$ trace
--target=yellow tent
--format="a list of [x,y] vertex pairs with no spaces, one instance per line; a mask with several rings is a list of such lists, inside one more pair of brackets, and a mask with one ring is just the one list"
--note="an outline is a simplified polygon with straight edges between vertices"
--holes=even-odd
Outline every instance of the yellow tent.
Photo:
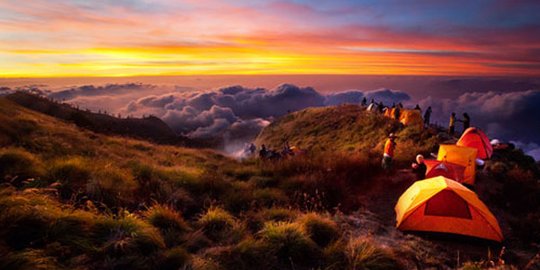
[[419,110],[401,110],[400,119],[399,119],[402,124],[410,126],[416,126],[423,127],[423,119],[421,114]]
[[449,233],[464,235],[487,239],[501,242],[503,238],[502,232],[496,219],[490,211],[478,197],[475,193],[457,182],[441,176],[416,182],[403,193],[395,207],[396,214],[397,228],[404,231],[423,231]]
[[477,149],[469,147],[452,145],[448,145],[440,144],[437,160],[449,162],[464,166],[465,166],[464,176],[461,182],[470,185],[474,185],[475,181],[475,173],[476,165],[475,163],[477,155]]

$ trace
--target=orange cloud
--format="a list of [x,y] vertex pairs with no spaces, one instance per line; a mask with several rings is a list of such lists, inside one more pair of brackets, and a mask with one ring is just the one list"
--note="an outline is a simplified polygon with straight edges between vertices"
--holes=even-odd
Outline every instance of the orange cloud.
[[[540,31],[526,26],[514,29],[502,29],[496,33],[480,27],[453,28],[448,33],[360,23],[334,23],[325,17],[338,17],[347,10],[324,12],[305,6],[286,3],[271,4],[266,6],[242,6],[213,1],[187,1],[176,7],[175,2],[159,1],[155,3],[156,9],[162,5],[169,8],[153,11],[122,6],[81,6],[66,0],[52,3],[42,0],[36,0],[18,4],[13,1],[0,2],[0,8],[12,14],[3,18],[0,12],[0,76],[13,77],[114,76],[218,74],[406,74],[431,75],[539,75],[540,39],[532,37]],[[364,17],[370,14],[364,10],[358,9]]]

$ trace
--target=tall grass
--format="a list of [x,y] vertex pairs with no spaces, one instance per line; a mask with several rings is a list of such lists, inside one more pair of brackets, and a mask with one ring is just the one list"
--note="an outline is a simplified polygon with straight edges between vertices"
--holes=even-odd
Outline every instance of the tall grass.
[[168,207],[160,205],[155,205],[143,213],[144,216],[149,223],[153,226],[159,229],[164,239],[167,246],[172,247],[181,244],[183,240],[184,235],[192,229],[189,226],[179,213]]
[[399,264],[396,258],[391,253],[391,252],[378,246],[369,239],[358,238],[350,241],[347,247],[347,257],[350,269],[367,269],[380,270],[403,269]]
[[229,213],[223,209],[218,207],[211,207],[198,219],[197,223],[204,232],[205,235],[212,240],[219,243],[229,243],[241,239],[243,235],[244,231],[243,225],[234,217]]
[[265,224],[262,230],[258,233],[258,237],[266,244],[268,248],[276,257],[281,265],[288,268],[303,267],[315,267],[321,264],[322,252],[318,247],[316,243],[311,240],[303,228],[298,223],[276,222],[270,222]]
[[42,162],[32,154],[20,148],[9,148],[0,150],[0,176],[2,180],[10,183],[16,186],[22,186],[28,179],[39,178],[44,175],[44,170]]

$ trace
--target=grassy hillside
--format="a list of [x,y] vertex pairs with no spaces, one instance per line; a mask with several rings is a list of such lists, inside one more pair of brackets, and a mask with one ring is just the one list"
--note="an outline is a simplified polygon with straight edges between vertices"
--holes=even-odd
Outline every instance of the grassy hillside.
[[258,144],[265,144],[272,148],[280,149],[286,141],[295,146],[314,152],[335,152],[358,153],[375,158],[381,156],[386,138],[391,131],[399,136],[397,140],[396,159],[402,163],[411,162],[418,153],[428,154],[435,151],[438,143],[437,137],[427,131],[417,127],[403,126],[398,122],[378,114],[367,112],[357,105],[344,105],[335,107],[311,108],[289,114],[273,122],[263,130],[256,140]]
[[[5,98],[0,98],[0,250],[0,269],[366,269],[407,269],[437,267],[456,267],[455,250],[461,250],[461,261],[474,260],[481,268],[488,265],[487,245],[464,243],[458,247],[401,233],[394,229],[393,205],[401,192],[410,185],[412,178],[408,174],[386,175],[379,168],[379,160],[359,151],[369,144],[357,143],[353,151],[343,144],[340,151],[319,155],[314,152],[304,156],[277,162],[264,162],[254,159],[238,162],[213,151],[161,145],[123,137],[102,135],[80,128],[75,125],[22,107]],[[493,175],[505,177],[500,183],[505,185],[520,178],[523,184],[516,185],[512,192],[519,192],[524,188],[537,192],[534,169],[505,164],[489,167]],[[428,136],[419,131],[396,129],[403,138],[399,140],[405,145],[413,136]],[[527,204],[526,214],[537,211],[538,206],[533,204],[533,199],[514,200],[512,208]],[[382,119],[380,139],[395,127],[394,123]],[[536,239],[537,235],[520,228],[518,239]],[[528,257],[534,241],[521,248]],[[496,201],[498,195],[505,199],[503,192],[495,192],[488,197]],[[534,221],[516,223],[515,228],[525,227]],[[366,117],[375,126],[376,116]],[[509,262],[524,264],[518,259],[510,258]],[[351,111],[356,112],[353,107],[341,107]],[[369,142],[379,145],[377,138]],[[509,249],[518,248],[513,242]]]
[[180,145],[187,145],[191,144],[188,138],[182,136],[176,135],[170,127],[160,119],[152,116],[144,118],[120,118],[102,113],[96,113],[84,110],[80,110],[67,104],[59,103],[37,95],[24,92],[16,92],[5,97],[6,98],[24,107],[61,119],[72,122],[78,126],[100,133],[112,135],[120,135],[149,140],[158,143],[162,143]]

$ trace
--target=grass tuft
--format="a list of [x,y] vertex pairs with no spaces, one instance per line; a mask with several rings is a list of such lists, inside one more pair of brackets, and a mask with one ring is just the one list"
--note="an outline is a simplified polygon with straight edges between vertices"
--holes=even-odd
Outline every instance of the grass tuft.
[[258,233],[258,237],[265,243],[281,265],[285,267],[290,267],[294,268],[295,266],[308,267],[315,267],[319,265],[322,256],[322,252],[312,240],[308,236],[300,224],[283,222],[270,222],[265,224],[262,230]]
[[299,220],[305,230],[312,240],[316,243],[321,247],[325,247],[340,237],[340,233],[337,225],[335,222],[316,213],[309,213],[302,216]]
[[202,215],[197,222],[203,231],[206,236],[213,241],[223,243],[232,241],[238,238],[243,232],[242,226],[230,213],[223,209],[218,207],[213,207],[209,209]]
[[366,269],[381,270],[402,269],[397,260],[392,254],[391,252],[378,246],[370,240],[361,238],[357,238],[350,241],[347,247],[347,256],[349,267],[352,269]]
[[0,178],[16,186],[22,186],[27,179],[40,178],[44,173],[43,165],[38,158],[37,158],[32,154],[22,149],[14,148],[7,148],[9,149],[0,150]]
[[181,215],[177,212],[168,207],[160,205],[155,205],[143,213],[143,215],[146,219],[148,223],[155,227],[159,229],[168,247],[169,246],[174,246],[180,244],[185,233],[190,231],[190,227],[184,220]]

